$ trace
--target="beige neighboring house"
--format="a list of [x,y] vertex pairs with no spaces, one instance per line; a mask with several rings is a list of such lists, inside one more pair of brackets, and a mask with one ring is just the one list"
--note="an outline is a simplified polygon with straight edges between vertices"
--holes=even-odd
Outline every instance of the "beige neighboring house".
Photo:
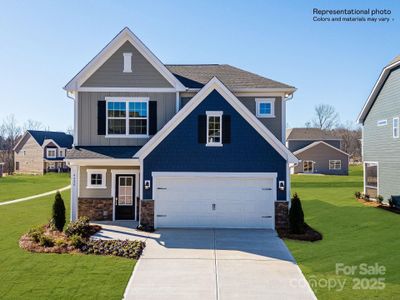
[[3,175],[3,173],[4,163],[0,162],[0,177],[4,176]]
[[47,172],[65,172],[70,171],[65,162],[65,157],[68,150],[72,148],[73,140],[72,135],[61,132],[27,130],[14,149],[15,159],[15,165],[14,167],[15,173],[38,174],[43,174]]

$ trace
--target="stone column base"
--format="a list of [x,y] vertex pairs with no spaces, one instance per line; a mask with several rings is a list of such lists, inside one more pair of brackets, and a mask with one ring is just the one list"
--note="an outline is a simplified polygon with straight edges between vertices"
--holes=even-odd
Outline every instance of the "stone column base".
[[86,216],[92,221],[112,220],[113,212],[113,198],[78,198],[78,217]]
[[140,222],[142,226],[154,227],[154,200],[141,200],[140,203]]
[[289,210],[289,202],[287,201],[276,201],[275,204],[275,229],[287,229],[289,226],[289,214],[288,216]]

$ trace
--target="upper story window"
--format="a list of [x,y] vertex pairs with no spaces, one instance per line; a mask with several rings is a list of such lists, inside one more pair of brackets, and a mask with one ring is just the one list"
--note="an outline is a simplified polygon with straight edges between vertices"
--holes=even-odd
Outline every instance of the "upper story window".
[[256,98],[256,116],[259,118],[271,118],[275,117],[275,113],[274,106],[275,99],[273,98]]
[[108,137],[117,136],[115,137],[128,136],[148,136],[149,120],[148,121],[149,102],[147,98],[106,98],[107,104],[106,120],[107,127],[106,132]]
[[381,119],[383,120],[378,120],[377,122],[377,126],[380,126],[378,127],[382,126],[386,126],[387,124],[387,119]]
[[104,189],[106,188],[106,174],[107,170],[105,169],[87,169],[87,188],[91,188]]
[[399,138],[399,117],[395,117],[394,119],[393,117],[393,138]]
[[132,71],[132,53],[123,53],[124,63],[123,68],[124,66],[123,71],[125,73],[131,73]]
[[208,111],[206,112],[207,118],[207,141],[206,145],[209,146],[222,146],[222,118],[223,112],[221,111]]
[[59,155],[60,157],[64,157],[64,153],[63,150],[59,150]]
[[47,150],[46,157],[49,158],[56,158],[57,156],[57,149],[51,148],[47,148]]

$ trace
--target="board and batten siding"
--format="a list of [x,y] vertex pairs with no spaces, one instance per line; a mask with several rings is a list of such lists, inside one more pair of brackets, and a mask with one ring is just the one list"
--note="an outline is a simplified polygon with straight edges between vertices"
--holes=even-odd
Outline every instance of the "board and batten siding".
[[[400,67],[392,71],[379,93],[364,122],[363,137],[363,160],[366,162],[378,162],[378,185],[379,189],[378,193],[382,195],[386,201],[392,195],[400,195],[400,138],[393,138],[393,117],[400,117]],[[387,125],[383,126],[377,126],[377,121],[387,119]]]
[[[271,98],[275,99],[274,106],[275,113],[275,117],[271,118],[258,118],[278,139],[284,143],[282,140],[282,97],[263,97],[237,97],[245,106],[248,109],[256,116],[256,98]],[[191,98],[189,94],[182,94],[181,99],[181,108],[189,102]]]
[[19,147],[18,151],[15,151],[15,165],[18,161],[19,165],[19,170],[14,169],[16,173],[39,174],[43,174],[44,170],[44,151],[43,149],[30,134],[27,134],[22,142],[21,140],[22,146]]
[[[132,87],[145,88],[143,87],[152,88],[172,88],[171,84],[165,79],[131,43],[127,41],[97,70],[81,85],[84,87]],[[124,60],[123,53],[132,53],[132,72],[123,73],[124,65]]]
[[134,138],[130,137],[124,138],[107,138],[103,135],[98,135],[97,129],[98,123],[97,113],[98,107],[97,105],[98,101],[104,101],[106,97],[148,97],[150,101],[157,101],[157,130],[159,130],[175,115],[176,105],[176,93],[151,93],[115,92],[78,92],[78,141],[77,145],[86,146],[140,146],[145,144],[150,138]]

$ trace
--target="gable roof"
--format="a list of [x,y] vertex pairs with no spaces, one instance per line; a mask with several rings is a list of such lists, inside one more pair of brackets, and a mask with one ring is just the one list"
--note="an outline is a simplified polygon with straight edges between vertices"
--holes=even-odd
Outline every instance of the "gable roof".
[[331,148],[348,156],[349,156],[349,154],[327,143],[323,141],[316,141],[305,147],[298,150],[293,153],[295,155],[297,155],[314,147],[318,145],[322,144]]
[[194,109],[214,90],[220,93],[229,104],[257,131],[281,156],[290,163],[297,163],[298,159],[252,114],[229,90],[218,78],[214,77],[191,99],[191,101],[187,104],[149,141],[134,155],[141,160],[142,160],[168,136]]
[[318,128],[291,128],[286,130],[286,140],[341,140],[341,138],[335,136],[331,133],[328,131],[322,130]]
[[163,64],[143,43],[127,26],[122,31],[117,34],[89,63],[65,85],[64,89],[68,91],[75,91],[105,62],[128,40],[153,66],[176,90],[181,91],[187,90],[182,84]]
[[131,159],[137,151],[139,151],[142,146],[111,146],[113,147],[107,146],[77,146],[67,152],[66,159]]
[[362,109],[357,119],[358,124],[363,124],[368,114],[385,82],[388,77],[393,69],[400,67],[400,56],[397,56],[385,67],[383,69],[369,96]]
[[72,148],[73,140],[73,136],[65,133],[63,132],[43,131],[31,130],[27,130],[27,133],[29,133],[41,147],[46,140],[53,140],[59,147],[66,148]]
[[222,81],[226,86],[226,87],[232,91],[247,89],[281,89],[290,92],[294,92],[296,89],[292,86],[266,78],[256,74],[225,64],[201,64],[179,65],[167,65],[166,66],[187,88],[194,89],[201,89],[214,77],[216,77]]

